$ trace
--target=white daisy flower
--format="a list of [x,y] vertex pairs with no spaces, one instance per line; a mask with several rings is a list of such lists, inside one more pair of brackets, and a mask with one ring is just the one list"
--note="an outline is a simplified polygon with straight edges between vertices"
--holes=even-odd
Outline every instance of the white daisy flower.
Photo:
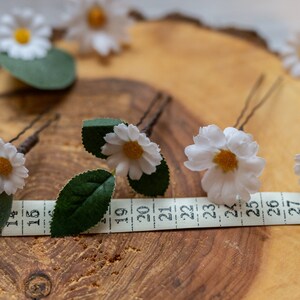
[[80,0],[76,2],[77,6],[73,7],[72,12],[65,16],[65,23],[68,28],[66,38],[79,41],[80,45],[80,49],[83,54],[95,50],[101,55],[106,56],[112,52],[119,52],[121,48],[120,43],[127,43],[129,40],[127,32],[127,28],[132,22],[128,15],[128,11],[119,1],[107,0]]
[[300,154],[298,154],[295,156],[295,160],[294,171],[296,175],[300,176]]
[[213,202],[219,204],[233,205],[239,198],[245,201],[250,200],[250,194],[256,193],[259,190],[260,182],[257,177],[260,176],[265,165],[264,159],[256,156],[259,146],[253,139],[251,135],[232,127],[227,127],[223,133],[217,125],[209,125],[209,126],[200,128],[199,133],[194,139],[194,144],[186,147],[185,152],[189,160],[184,163],[187,168],[193,171],[202,171],[207,170],[201,181],[203,189],[207,192],[208,199]]
[[108,133],[103,139],[107,142],[102,148],[102,154],[108,156],[107,161],[109,167],[116,170],[116,174],[122,176],[128,176],[133,180],[139,180],[144,173],[149,175],[155,172],[157,166],[161,164],[162,158],[159,146],[155,143],[151,142],[144,133],[141,133],[137,127],[131,124],[128,126],[122,123],[114,127],[114,133]]
[[300,77],[300,33],[294,35],[288,40],[287,44],[281,52],[282,56],[282,60],[284,68],[288,70],[292,76],[296,77]]
[[25,158],[23,154],[17,152],[17,148],[10,143],[4,143],[2,139],[0,139],[0,194],[4,192],[9,195],[16,194],[17,189],[21,189],[25,186],[25,181],[24,179],[28,177],[28,171],[24,165],[25,163]]
[[45,57],[51,46],[49,39],[51,35],[51,28],[45,24],[44,18],[40,15],[35,15],[32,10],[27,9],[23,10],[17,10],[10,14],[3,15],[0,20],[0,51],[7,53],[8,56],[16,59],[31,60]]

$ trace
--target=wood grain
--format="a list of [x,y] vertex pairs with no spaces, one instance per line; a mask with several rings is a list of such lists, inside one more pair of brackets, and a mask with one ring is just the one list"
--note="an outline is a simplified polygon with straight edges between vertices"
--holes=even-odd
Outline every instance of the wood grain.
[[[0,100],[0,135],[6,139],[11,138],[36,114],[52,102],[54,111],[62,112],[63,117],[59,123],[45,132],[40,143],[28,156],[28,166],[31,174],[25,190],[15,196],[19,199],[52,199],[68,179],[76,173],[91,168],[104,167],[103,163],[84,151],[81,144],[80,133],[82,119],[106,116],[126,118],[130,122],[136,122],[158,88],[174,95],[174,102],[170,105],[155,129],[152,139],[160,145],[171,167],[172,184],[166,196],[201,196],[200,174],[190,172],[183,168],[183,147],[190,143],[200,125],[216,123],[222,127],[232,125],[241,108],[246,94],[261,72],[267,73],[270,79],[265,88],[282,72],[279,59],[253,44],[231,37],[202,29],[195,25],[182,22],[167,22],[137,23],[132,30],[133,42],[130,48],[118,56],[102,61],[94,57],[80,58],[78,62],[79,79],[75,86],[67,92],[47,93],[35,92],[15,82],[4,72],[0,71],[0,92],[6,93]],[[1,238],[0,245],[2,256],[0,262],[0,286],[2,299],[27,299],[29,285],[45,296],[51,288],[48,299],[266,299],[296,299],[300,298],[299,285],[299,227],[293,227],[214,229],[105,235],[59,239],[41,238]],[[246,129],[255,135],[261,146],[261,154],[269,163],[264,173],[262,191],[298,191],[299,187],[292,171],[293,155],[299,151],[300,145],[297,139],[300,104],[298,97],[300,84],[286,76],[285,86],[276,97],[262,108]],[[118,183],[117,197],[135,196],[121,179]],[[31,282],[31,275],[42,276],[40,285]],[[75,53],[74,46],[62,46]]]

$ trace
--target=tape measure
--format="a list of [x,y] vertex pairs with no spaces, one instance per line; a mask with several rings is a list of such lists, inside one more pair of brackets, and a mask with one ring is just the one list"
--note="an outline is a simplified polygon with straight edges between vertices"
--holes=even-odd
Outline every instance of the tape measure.
[[[119,199],[113,199],[106,214],[98,225],[84,233],[108,233],[131,232],[184,229],[197,228],[237,227],[250,226],[281,225],[285,225],[300,224],[300,193],[294,193],[266,192],[252,195],[251,200],[246,203],[240,201],[232,206],[218,205],[209,202],[206,197],[192,198]],[[2,233],[2,236],[41,236],[50,234],[50,224],[55,204],[54,200],[43,201],[37,200],[24,200],[20,201],[14,201],[10,217]]]

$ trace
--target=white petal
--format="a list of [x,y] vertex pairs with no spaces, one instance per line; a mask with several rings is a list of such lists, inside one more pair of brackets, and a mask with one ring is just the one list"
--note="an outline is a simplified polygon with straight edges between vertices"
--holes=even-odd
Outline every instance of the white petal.
[[296,77],[300,77],[300,63],[299,63],[295,65],[291,67],[291,68],[290,72],[292,76]]
[[300,165],[298,164],[297,163],[294,167],[294,171],[296,175],[300,176]]
[[144,134],[146,133],[140,133],[138,140],[139,145],[144,146],[148,145],[150,143],[150,139]]
[[223,148],[226,143],[226,140],[224,134],[221,129],[217,126],[213,124],[199,129],[199,135],[202,136],[206,137],[209,141],[211,146],[215,147],[219,149]]
[[24,60],[32,60],[36,58],[34,52],[30,50],[32,49],[28,48],[23,47],[25,48],[20,48],[20,58]]
[[123,123],[120,124],[114,127],[114,131],[117,136],[122,140],[125,141],[129,141],[128,131],[128,127]]
[[292,45],[287,44],[285,45],[280,49],[280,53],[284,60],[285,57],[291,56],[295,56],[297,52],[297,49]]
[[238,192],[236,185],[236,174],[233,172],[228,172],[225,177],[225,175],[224,174],[225,179],[223,183],[222,191],[221,193],[221,197],[220,201],[225,204],[229,206],[231,206],[237,202]]
[[241,198],[243,202],[244,201],[246,202],[250,200],[251,198],[250,194],[244,186],[239,184],[238,180],[236,183],[237,191],[239,198]]
[[214,165],[210,162],[212,161],[185,161],[184,164],[185,167],[192,171],[201,171],[206,170],[212,167]]
[[23,188],[25,184],[25,182],[24,178],[16,175],[17,174],[12,174],[9,179],[10,179],[14,186],[18,188]]
[[233,135],[239,132],[240,131],[236,128],[232,127],[228,127],[224,129],[224,134],[226,138],[227,142],[229,138]]
[[10,48],[14,46],[15,44],[14,40],[10,39],[12,38],[7,38],[5,39],[0,39],[0,51],[4,51],[7,52]]
[[237,196],[237,191],[235,179],[236,179],[236,174],[233,172],[224,173],[216,169],[212,169],[205,173],[209,173],[207,178],[203,177],[202,181],[202,185],[208,187],[207,194],[208,200],[209,200],[217,204],[221,204],[232,205],[236,202]]
[[246,188],[249,193],[252,194],[258,192],[260,187],[260,182],[258,178],[254,175],[245,173],[246,174],[239,174],[237,178],[238,183]]
[[208,169],[214,166],[213,161],[214,153],[207,151],[202,151],[202,149],[199,150],[198,145],[192,145],[185,148],[185,153],[187,156],[189,160],[184,163],[185,166],[189,169],[193,171],[200,171]]
[[34,35],[38,37],[45,38],[50,38],[52,32],[51,28],[45,26],[40,28],[39,28],[34,31]]
[[116,166],[123,161],[127,160],[127,158],[123,155],[124,154],[120,152],[115,154],[114,154],[108,157],[107,159],[107,163],[109,167],[114,169],[114,168],[118,167]]
[[15,175],[22,178],[27,178],[28,176],[28,169],[23,166],[22,167],[18,167],[14,168],[13,173]]
[[295,161],[296,163],[300,163],[300,154],[296,154],[295,157]]
[[238,172],[241,173],[241,172],[255,175],[256,176],[260,176],[264,168],[266,163],[264,159],[256,156],[248,159],[240,159],[238,163]]
[[4,183],[3,188],[7,195],[11,195],[15,193],[17,189],[18,188],[15,188],[12,182],[8,180],[4,180]]
[[45,57],[47,55],[48,51],[44,48],[39,47],[37,46],[33,46],[33,44],[30,48],[30,50],[28,48],[28,51],[30,51],[33,57],[36,59]]
[[31,44],[35,46],[36,47],[37,47],[48,50],[51,48],[51,44],[49,40],[45,38],[41,37],[33,37],[31,41]]
[[299,59],[296,55],[292,55],[287,57],[282,60],[283,64],[283,66],[287,69],[289,69],[296,64],[299,63]]
[[46,21],[44,17],[45,16],[39,15],[35,15],[32,19],[31,21],[30,28],[31,29],[35,32],[37,32],[35,31],[43,28],[47,28],[49,33],[49,30],[51,33],[50,27],[46,26]]
[[139,180],[141,177],[143,173],[137,161],[131,161],[129,169],[129,177],[133,180]]
[[217,151],[219,148],[212,146],[208,138],[201,135],[196,135],[198,136],[194,136],[193,139],[194,143],[199,147],[203,148],[205,150]]
[[16,27],[16,23],[15,20],[12,15],[6,14],[2,16],[0,21],[1,23],[2,24],[11,28],[15,28]]
[[138,140],[140,132],[139,129],[135,126],[131,124],[128,127],[128,135],[131,141],[135,141]]
[[139,165],[143,173],[150,175],[151,174],[155,172],[156,171],[156,167],[157,166],[153,165],[143,158],[142,158],[138,160],[139,164]]
[[202,187],[206,192],[214,188],[216,190],[220,190],[219,185],[220,187],[223,183],[223,172],[214,167],[206,171],[201,181]]
[[116,52],[118,52],[119,48],[118,44],[109,36],[105,34],[99,34],[93,38],[93,45],[96,51],[100,54],[104,56],[106,56],[113,50]]
[[246,158],[250,157],[254,155],[258,152],[258,144],[255,142],[253,142],[252,136],[241,131],[238,131],[229,138],[228,143],[228,149],[239,157],[243,157]]
[[124,141],[120,139],[117,135],[118,134],[112,133],[108,133],[104,138],[105,141],[110,144],[117,145],[123,145],[124,143]]
[[12,37],[14,32],[9,28],[5,26],[1,26],[0,24],[0,37],[3,38],[8,37]]
[[16,11],[16,13],[15,14],[18,20],[20,26],[24,27],[28,27],[29,23],[30,25],[32,20],[34,16],[34,15],[33,11],[29,9],[23,9],[25,10],[20,11],[22,10]]
[[202,148],[201,146],[197,145],[190,145],[186,147],[184,151],[185,155],[187,156],[189,160],[200,161],[208,161],[206,160],[212,161],[215,154],[215,153],[206,148]]
[[143,148],[144,151],[150,154],[157,153],[161,152],[160,151],[160,150],[159,146],[155,143],[151,142],[150,141],[148,145],[144,145]]
[[151,154],[144,152],[142,157],[151,164],[156,166],[160,164],[162,160],[162,156],[159,154],[157,155]]
[[18,59],[23,57],[22,50],[19,45],[17,45],[14,43],[11,48],[7,50],[7,52],[8,56],[14,58]]
[[108,156],[122,151],[122,147],[121,145],[105,144],[102,148],[102,154],[106,155]]
[[120,176],[126,177],[129,171],[129,161],[127,160],[125,160],[121,162],[117,165],[116,170],[116,174]]

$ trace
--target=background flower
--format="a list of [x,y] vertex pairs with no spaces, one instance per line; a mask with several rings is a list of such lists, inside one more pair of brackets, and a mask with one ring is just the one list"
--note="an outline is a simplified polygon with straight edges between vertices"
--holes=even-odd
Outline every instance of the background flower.
[[143,173],[150,175],[156,171],[156,167],[161,164],[162,158],[159,146],[149,140],[144,133],[140,133],[139,129],[135,126],[131,124],[128,126],[122,123],[114,127],[114,133],[107,134],[104,138],[106,143],[102,148],[102,154],[107,155],[107,162],[110,168],[116,169],[116,174],[122,176],[128,176],[133,180],[139,180]]
[[111,51],[116,52],[120,51],[120,44],[126,42],[129,40],[127,32],[127,28],[133,22],[128,16],[128,10],[118,1],[110,0],[83,0],[75,2],[77,3],[65,18],[65,22],[68,29],[66,37],[70,39],[78,40],[80,44],[80,50],[84,53],[92,51],[90,50],[95,50],[100,54],[104,56],[108,55]]
[[42,58],[46,56],[48,51],[51,47],[49,39],[51,35],[51,29],[46,25],[43,16],[34,14],[29,8],[24,10],[17,10],[10,14],[3,15],[0,20],[0,51],[7,53],[9,57],[26,60],[32,60],[38,58]]
[[282,50],[282,60],[284,68],[288,70],[291,74],[291,75],[295,77],[299,77],[300,75],[300,34],[295,34],[288,40],[287,44]]
[[16,193],[17,189],[22,189],[26,183],[24,179],[28,177],[28,171],[24,165],[25,163],[25,158],[23,154],[17,152],[17,150],[12,144],[8,143],[4,143],[2,139],[0,139],[0,194],[4,192],[9,195]]
[[186,167],[193,171],[200,171],[207,170],[201,181],[203,189],[207,192],[209,200],[218,204],[224,204],[231,205],[235,203],[238,197],[246,201],[250,200],[250,194],[257,192],[260,186],[260,182],[257,177],[260,176],[265,164],[264,159],[256,156],[258,149],[257,143],[253,141],[252,136],[244,132],[231,127],[226,128],[223,133],[217,125],[211,125],[199,129],[199,134],[194,139],[194,144],[185,148],[185,153],[189,159],[184,163]]

